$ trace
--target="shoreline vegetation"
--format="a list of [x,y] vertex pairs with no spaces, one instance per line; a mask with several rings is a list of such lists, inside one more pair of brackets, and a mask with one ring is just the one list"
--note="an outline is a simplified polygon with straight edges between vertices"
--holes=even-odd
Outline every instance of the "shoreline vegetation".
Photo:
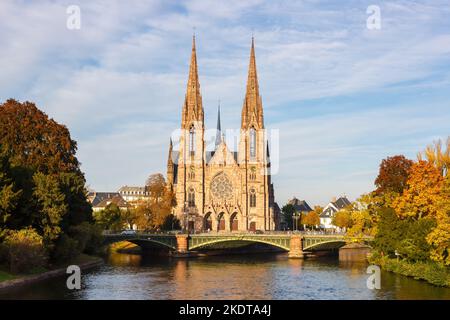
[[44,268],[41,268],[37,270],[33,270],[25,274],[14,274],[4,270],[6,268],[0,268],[0,291],[3,290],[10,289],[46,280],[52,278],[61,276],[66,274],[67,265],[78,265],[82,271],[102,265],[104,261],[101,257],[82,254],[69,263],[62,265],[56,265],[48,269]]
[[381,269],[394,273],[413,278],[416,280],[423,280],[434,286],[445,287],[450,288],[450,269],[440,264],[431,261],[421,262],[422,261],[412,262],[402,259],[391,258],[377,254],[379,253],[371,253],[368,258],[368,262],[380,266]]

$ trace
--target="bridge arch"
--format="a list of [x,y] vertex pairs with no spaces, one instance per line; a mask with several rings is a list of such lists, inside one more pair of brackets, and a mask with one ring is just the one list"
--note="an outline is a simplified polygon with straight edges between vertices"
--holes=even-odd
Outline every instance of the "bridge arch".
[[327,250],[338,249],[347,244],[347,243],[344,239],[339,240],[333,239],[334,240],[325,241],[321,241],[316,243],[308,244],[304,245],[303,250],[306,251],[316,251]]
[[163,249],[176,250],[176,240],[174,237],[154,236],[150,237],[130,236],[116,235],[118,236],[107,237],[104,244],[111,244],[123,241],[125,241],[136,244],[142,248],[148,248],[150,247]]
[[238,242],[247,244],[258,243],[264,244],[281,249],[284,251],[289,251],[290,249],[289,245],[291,240],[287,239],[280,239],[283,241],[274,241],[266,239],[261,239],[248,237],[224,238],[217,237],[217,238],[210,239],[203,241],[197,241],[199,242],[192,241],[189,246],[189,249],[192,250],[206,249],[209,247],[219,244],[234,243]]

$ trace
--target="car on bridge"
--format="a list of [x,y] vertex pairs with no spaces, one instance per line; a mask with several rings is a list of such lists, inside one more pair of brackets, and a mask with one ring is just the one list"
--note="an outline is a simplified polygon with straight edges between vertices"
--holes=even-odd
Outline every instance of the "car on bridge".
[[121,235],[135,235],[138,233],[134,230],[125,230],[121,232]]

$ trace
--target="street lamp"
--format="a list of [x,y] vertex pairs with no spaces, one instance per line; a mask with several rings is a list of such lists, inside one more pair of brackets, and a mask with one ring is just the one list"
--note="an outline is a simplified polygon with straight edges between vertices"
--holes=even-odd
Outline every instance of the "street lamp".
[[293,229],[296,231],[298,231],[298,224],[299,212],[294,212],[293,217]]

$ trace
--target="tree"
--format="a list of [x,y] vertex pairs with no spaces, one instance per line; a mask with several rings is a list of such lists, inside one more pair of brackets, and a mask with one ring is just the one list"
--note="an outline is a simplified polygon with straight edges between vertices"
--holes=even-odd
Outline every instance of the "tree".
[[123,228],[123,224],[122,215],[120,208],[114,203],[110,203],[103,210],[94,213],[94,218],[97,224],[105,230],[119,231]]
[[425,150],[418,154],[418,160],[421,161],[425,159],[430,163],[434,165],[444,177],[448,174],[450,167],[450,135],[446,141],[443,148],[443,144],[441,140],[434,141],[433,144],[427,146]]
[[68,208],[66,203],[64,194],[61,192],[57,176],[53,175],[48,175],[38,172],[32,177],[35,185],[33,192],[33,194],[39,206],[39,213],[38,223],[39,227],[42,232],[45,241],[49,242],[57,239],[62,230],[60,223]]
[[14,166],[21,166],[45,173],[75,172],[80,174],[79,163],[75,155],[77,147],[75,141],[71,139],[68,129],[64,126],[57,123],[36,107],[34,103],[30,102],[21,103],[15,100],[11,99],[0,105],[0,143],[10,157],[11,164]]
[[339,210],[335,215],[332,220],[332,224],[340,228],[347,228],[351,226],[351,218],[350,213],[346,210]]
[[303,221],[302,220],[302,224],[313,227],[319,225],[320,223],[320,218],[318,213],[314,211],[311,211],[307,213]]
[[293,230],[293,216],[295,212],[296,211],[294,206],[291,204],[287,204],[283,206],[281,212],[282,210],[283,219],[285,222],[287,228]]
[[11,173],[8,159],[4,153],[3,153],[0,144],[0,240],[3,233],[6,228],[7,223],[13,212],[17,206],[22,190],[16,190],[15,185],[10,176]]
[[447,175],[440,199],[438,203],[438,209],[436,215],[436,221],[437,225],[427,236],[427,241],[432,247],[430,254],[431,259],[438,262],[448,266],[450,265],[450,175]]
[[405,218],[410,217],[414,219],[419,219],[423,217],[436,217],[437,205],[443,185],[443,178],[439,171],[431,163],[424,161],[420,161],[413,164],[410,170],[410,174],[407,181],[407,187],[400,196],[394,201],[393,206],[400,218]]
[[406,158],[402,155],[398,155],[396,156],[386,158],[388,159],[383,159],[380,165],[379,173],[375,181],[376,189],[376,193],[384,193],[389,192],[402,193],[407,184],[407,181],[410,169],[413,164],[413,161]]

